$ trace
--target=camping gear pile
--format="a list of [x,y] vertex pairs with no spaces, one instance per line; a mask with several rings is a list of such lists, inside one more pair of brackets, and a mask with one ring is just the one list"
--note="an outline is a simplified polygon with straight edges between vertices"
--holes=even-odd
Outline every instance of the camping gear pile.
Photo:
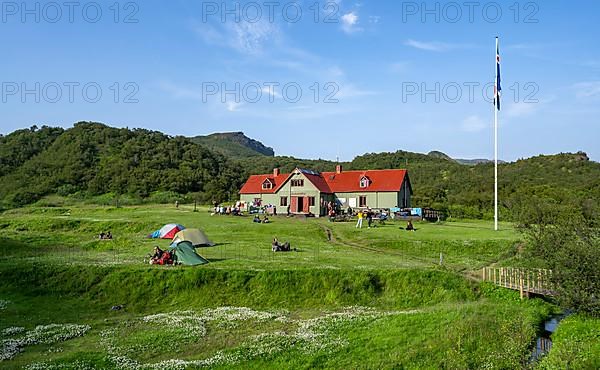
[[172,239],[172,242],[166,251],[158,259],[152,258],[150,264],[171,265],[183,265],[194,266],[207,264],[209,261],[198,254],[195,248],[211,247],[216,244],[212,243],[201,229],[186,229],[184,226],[176,224],[169,224],[149,235],[150,238]]

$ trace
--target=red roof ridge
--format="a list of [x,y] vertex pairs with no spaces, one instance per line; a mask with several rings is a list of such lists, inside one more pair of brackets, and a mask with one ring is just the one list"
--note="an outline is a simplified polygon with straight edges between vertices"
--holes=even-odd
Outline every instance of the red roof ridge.
[[[373,170],[343,170],[341,173],[341,174],[346,173],[356,173],[373,172],[392,171],[407,171],[407,169],[377,169]],[[323,174],[328,173],[326,174],[335,173],[337,174],[337,172],[333,171],[326,171],[321,173]]]

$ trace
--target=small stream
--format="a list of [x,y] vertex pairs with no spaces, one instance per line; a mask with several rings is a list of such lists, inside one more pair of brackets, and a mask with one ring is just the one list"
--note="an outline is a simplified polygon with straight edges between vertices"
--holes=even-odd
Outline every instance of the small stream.
[[538,361],[543,357],[548,354],[552,347],[552,343],[551,336],[557,329],[560,322],[572,314],[568,311],[564,313],[559,315],[554,315],[544,322],[543,330],[538,338],[537,337],[536,344],[530,358],[530,364],[536,363]]

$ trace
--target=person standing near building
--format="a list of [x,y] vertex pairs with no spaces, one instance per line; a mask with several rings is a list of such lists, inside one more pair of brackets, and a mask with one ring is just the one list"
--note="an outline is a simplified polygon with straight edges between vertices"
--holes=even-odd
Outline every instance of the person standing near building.
[[368,224],[368,228],[370,229],[372,224],[373,218],[373,213],[370,208],[369,210],[368,208],[366,215],[367,220]]
[[364,215],[362,210],[359,210],[358,215],[358,220],[356,226],[356,228],[361,228],[362,230],[362,224]]

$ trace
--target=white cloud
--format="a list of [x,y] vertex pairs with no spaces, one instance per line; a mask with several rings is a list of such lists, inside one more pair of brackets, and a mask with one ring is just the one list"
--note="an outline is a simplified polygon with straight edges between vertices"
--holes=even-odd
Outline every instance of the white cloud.
[[461,124],[461,129],[466,132],[473,133],[480,132],[489,127],[489,124],[485,122],[482,118],[477,115],[471,115],[464,120]]
[[259,55],[263,53],[266,44],[278,43],[280,36],[280,30],[276,24],[269,22],[268,19],[252,23],[243,20],[239,22],[231,21],[224,24],[215,24],[214,26],[204,23],[200,24],[196,23],[192,27],[195,33],[207,44],[231,48],[243,54],[252,55]]
[[355,11],[352,11],[341,16],[342,30],[348,34],[354,33],[358,31],[362,31],[362,28],[361,28],[357,26],[359,22],[359,17]]
[[274,23],[270,23],[266,21],[260,21],[255,23],[245,22],[240,22],[229,24],[229,27],[233,35],[233,36],[230,40],[232,47],[243,53],[254,55],[261,54],[265,44],[276,41],[279,32],[277,27]]
[[422,50],[428,51],[439,52],[443,52],[458,48],[462,48],[467,47],[467,45],[455,44],[446,43],[434,41],[430,42],[426,42],[409,39],[404,44],[411,47]]
[[225,104],[227,111],[231,112],[235,112],[239,111],[239,108],[244,104],[230,101],[226,101]]
[[600,97],[600,81],[592,81],[579,83],[572,85],[576,92],[576,97],[579,99],[584,99],[595,98]]
[[276,91],[274,86],[268,87],[270,86],[264,86],[261,90],[263,94],[267,94],[269,97],[276,98],[280,98],[283,96]]

